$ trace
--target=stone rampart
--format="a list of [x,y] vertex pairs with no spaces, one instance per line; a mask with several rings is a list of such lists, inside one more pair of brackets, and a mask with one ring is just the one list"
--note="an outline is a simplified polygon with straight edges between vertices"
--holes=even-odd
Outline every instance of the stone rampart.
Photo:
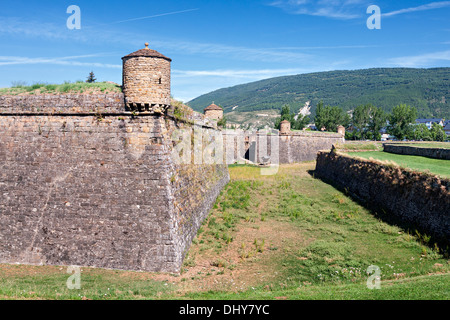
[[5,114],[15,114],[47,112],[53,113],[70,112],[75,113],[98,112],[121,112],[125,110],[124,97],[123,93],[109,93],[107,94],[69,94],[53,95],[49,94],[33,95],[15,95],[17,96],[8,95],[0,96],[0,113]]
[[302,132],[290,132],[292,133],[280,137],[280,143],[279,147],[280,153],[280,164],[286,164],[307,161],[314,161],[317,156],[317,152],[321,150],[331,150],[332,145],[338,143],[342,143],[345,141],[343,135],[336,133],[331,133],[300,131]]
[[[290,132],[283,134],[276,130],[269,132],[247,132],[236,130],[227,130],[222,132],[228,148],[227,159],[246,159],[252,162],[261,163],[269,162],[273,164],[287,164],[308,161],[315,161],[318,151],[327,149],[331,150],[333,144],[342,143],[345,141],[343,135],[336,133],[310,132],[306,131],[294,132]],[[230,152],[234,147],[234,153]]]
[[122,94],[93,96],[66,95],[47,97],[0,97],[0,263],[74,265],[131,270],[179,272],[185,255],[201,223],[208,213],[223,186],[230,180],[226,164],[209,165],[203,164],[182,164],[175,162],[172,153],[175,144],[171,134],[180,127],[189,130],[198,127],[205,131],[217,132],[217,129],[197,114],[188,115],[186,119],[146,112],[125,112]]
[[318,153],[315,175],[349,193],[359,200],[367,204],[371,209],[383,213],[383,217],[398,224],[411,232],[418,231],[431,237],[431,243],[437,243],[443,248],[448,248],[450,241],[450,193],[450,180],[385,164],[377,161],[371,161],[347,156],[339,153],[322,151]]
[[385,153],[386,152],[405,155],[423,156],[426,157],[438,159],[450,160],[450,149],[440,148],[436,148],[420,147],[420,143],[418,147],[401,145],[402,144],[391,144],[385,143],[383,145]]

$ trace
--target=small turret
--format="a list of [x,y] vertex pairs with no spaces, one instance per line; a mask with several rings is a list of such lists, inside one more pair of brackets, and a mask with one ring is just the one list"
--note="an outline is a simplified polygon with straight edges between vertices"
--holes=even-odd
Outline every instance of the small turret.
[[132,53],[122,58],[123,62],[123,90],[126,107],[130,110],[162,112],[171,104],[171,59],[154,50],[148,48],[149,43],[145,43],[145,48]]
[[284,135],[289,134],[291,129],[291,125],[290,121],[286,120],[282,120],[280,124],[280,134]]
[[213,102],[212,104],[204,109],[204,113],[206,117],[213,120],[217,120],[217,121],[223,118],[223,109],[219,106],[218,106]]

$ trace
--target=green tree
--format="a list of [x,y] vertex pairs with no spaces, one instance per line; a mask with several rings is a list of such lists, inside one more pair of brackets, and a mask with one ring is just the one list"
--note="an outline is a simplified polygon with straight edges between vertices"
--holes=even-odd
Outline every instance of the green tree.
[[380,108],[374,106],[370,104],[365,105],[361,105],[355,108],[352,115],[352,124],[355,129],[353,133],[353,139],[366,139],[381,140],[380,129],[384,127],[386,123],[386,115],[384,111]]
[[92,70],[89,74],[89,75],[86,81],[88,83],[93,83],[98,79],[96,79],[93,71]]
[[280,129],[280,123],[285,120],[287,120],[291,122],[291,126],[292,126],[293,118],[290,111],[290,106],[288,105],[284,105],[281,110],[280,115],[280,117],[276,118],[274,125],[275,125],[275,129]]
[[381,135],[380,130],[386,125],[387,115],[382,108],[380,108],[370,105],[369,118],[368,127],[368,131],[371,135],[370,139],[377,140],[381,140]]
[[353,135],[354,139],[362,140],[366,139],[368,130],[368,125],[370,118],[369,111],[370,113],[370,106],[368,105],[360,105],[355,108],[352,114],[352,123],[354,130]]
[[310,122],[310,118],[307,116],[298,115],[297,119],[295,122],[293,129],[298,130],[303,130]]
[[327,116],[325,110],[325,108],[323,104],[323,101],[320,101],[317,106],[316,109],[316,114],[314,119],[315,125],[318,130],[321,130],[321,128],[325,127],[325,124],[327,120]]
[[406,138],[411,129],[410,124],[414,122],[417,117],[417,109],[408,105],[401,104],[393,108],[392,112],[389,117],[388,133],[394,135],[398,140],[402,140]]
[[409,138],[418,141],[422,140],[425,141],[431,141],[432,139],[431,133],[426,124],[422,123],[421,124],[415,125],[413,131],[412,137]]
[[436,123],[434,123],[433,122],[432,127],[430,130],[430,134],[433,141],[441,141],[441,142],[445,141],[446,137],[446,134],[442,126]]
[[350,120],[350,116],[339,107],[337,106],[323,106],[322,100],[317,106],[316,111],[316,115],[314,119],[316,127],[320,130],[323,128],[328,131],[332,132],[336,132],[339,125],[346,127],[348,127]]
[[296,116],[295,113],[291,113],[289,105],[284,105],[281,110],[280,117],[275,120],[274,127],[279,130],[280,128],[280,123],[285,120],[289,121],[291,124],[291,129],[296,130],[302,130],[310,121],[309,117],[305,116],[298,115],[296,120]]

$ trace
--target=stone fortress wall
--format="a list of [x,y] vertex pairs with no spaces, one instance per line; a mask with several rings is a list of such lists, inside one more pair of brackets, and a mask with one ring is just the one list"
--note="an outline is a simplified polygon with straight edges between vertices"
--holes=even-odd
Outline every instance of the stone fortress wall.
[[194,112],[175,117],[174,108],[170,104],[170,59],[147,47],[124,57],[124,93],[104,94],[73,94],[0,97],[0,263],[75,265],[131,270],[157,271],[178,273],[193,238],[221,190],[230,179],[226,163],[212,164],[182,164],[175,161],[173,133],[180,129],[191,131],[201,130],[207,135],[219,132],[215,123]]
[[[37,107],[30,107],[22,112],[14,107],[0,107],[0,263],[71,265],[82,265],[117,269],[179,272],[185,254],[202,221],[208,213],[221,189],[229,180],[227,165],[181,165],[174,162],[171,153],[173,146],[171,135],[174,130],[181,127],[192,128],[193,123],[151,113],[134,115],[119,108],[120,103],[114,107],[92,105]],[[196,118],[196,123],[204,130],[216,131],[216,128]],[[105,98],[115,102],[115,94]]]
[[344,135],[337,133],[331,133],[304,131],[290,131],[281,133],[275,130],[268,133],[260,132],[245,132],[237,130],[223,130],[224,143],[228,149],[233,151],[227,153],[228,164],[232,163],[232,159],[244,159],[256,163],[287,164],[308,161],[315,161],[317,154],[320,150],[330,150],[334,144],[345,142]]
[[17,96],[8,95],[0,96],[0,111],[2,115],[11,114],[22,114],[41,113],[45,112],[50,113],[61,113],[65,112],[76,113],[85,112],[92,113],[99,112],[106,113],[111,111],[115,113],[119,113],[125,111],[124,97],[123,93],[109,93],[107,94],[64,94],[54,95],[50,94],[30,95],[15,95]]
[[151,49],[145,48],[123,57],[123,93],[0,96],[0,263],[75,265],[131,270],[179,272],[185,255],[197,231],[222,189],[230,179],[226,161],[210,163],[178,162],[176,151],[179,143],[174,134],[180,130],[188,133],[203,132],[203,140],[192,139],[194,147],[204,152],[205,146],[233,144],[233,158],[248,158],[255,163],[266,162],[264,154],[280,157],[275,163],[289,163],[314,159],[318,150],[330,148],[332,144],[343,139],[342,134],[291,132],[266,136],[260,133],[248,134],[240,149],[227,132],[218,130],[216,122],[190,110],[182,110],[170,105],[170,59]]
[[357,158],[335,152],[324,152],[318,152],[315,175],[341,189],[380,213],[383,213],[382,218],[399,225],[413,234],[416,230],[421,234],[431,236],[430,244],[437,243],[440,248],[448,250],[450,243],[450,213],[448,209],[450,205],[450,180],[429,174],[418,172],[384,164],[378,161],[374,161]]
[[437,159],[450,160],[450,149],[439,148],[425,147],[420,147],[420,143],[417,147],[412,146],[402,145],[402,143],[390,144],[392,143],[384,143],[383,146],[385,152],[393,153],[398,154],[418,156],[422,156]]
[[305,161],[315,161],[317,154],[320,150],[330,150],[334,144],[345,142],[344,135],[337,133],[311,132],[304,131],[299,132],[291,132],[285,135],[280,136],[280,164],[287,164]]

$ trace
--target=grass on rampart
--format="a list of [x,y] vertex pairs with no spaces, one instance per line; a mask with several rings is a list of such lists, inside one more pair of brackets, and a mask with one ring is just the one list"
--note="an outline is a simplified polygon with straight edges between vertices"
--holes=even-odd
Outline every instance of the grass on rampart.
[[65,82],[64,84],[56,84],[36,83],[30,86],[18,84],[10,88],[0,88],[0,95],[29,95],[50,94],[73,93],[84,94],[95,93],[117,93],[122,92],[121,87],[118,85],[113,83],[105,82],[88,83],[79,81],[73,83],[69,82]]
[[[11,299],[446,299],[450,298],[450,264],[432,244],[422,242],[427,237],[385,223],[377,219],[371,212],[331,186],[310,175],[316,163],[309,163],[281,166],[277,175],[269,176],[260,176],[260,168],[253,166],[230,166],[231,181],[222,192],[194,240],[186,258],[180,275],[81,268],[81,290],[69,290],[66,286],[68,267],[0,265],[0,298]],[[377,265],[381,271],[381,289],[367,289],[367,282],[369,275],[366,271],[370,265]]]
[[383,161],[389,161],[401,167],[407,168],[418,171],[425,172],[438,175],[446,178],[450,178],[450,161],[448,160],[428,158],[427,157],[407,155],[402,155],[379,151],[368,151],[366,152],[348,152],[347,154],[367,159],[373,159]]
[[337,143],[335,146],[337,150],[342,151],[380,151],[382,150],[382,146],[381,142],[369,141],[347,141],[344,143]]

